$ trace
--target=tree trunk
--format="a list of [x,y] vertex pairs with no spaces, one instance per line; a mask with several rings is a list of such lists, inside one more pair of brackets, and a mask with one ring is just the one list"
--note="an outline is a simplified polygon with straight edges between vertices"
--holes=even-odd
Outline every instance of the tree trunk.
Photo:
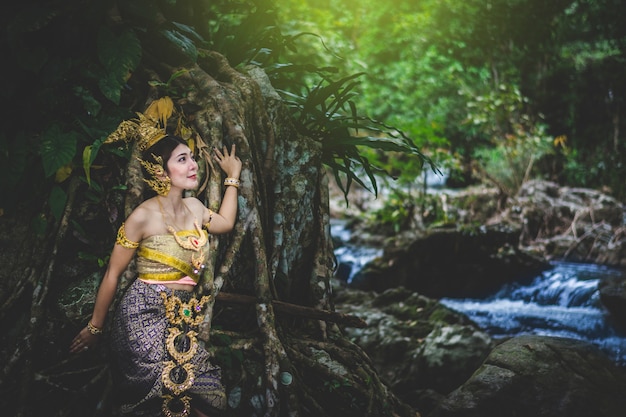
[[[205,272],[201,292],[213,294],[212,310],[201,327],[201,337],[221,368],[229,399],[229,415],[238,416],[408,416],[417,414],[397,400],[378,376],[365,352],[342,336],[342,325],[361,326],[360,320],[334,313],[330,280],[335,265],[330,234],[327,178],[321,162],[322,144],[297,132],[283,103],[266,76],[259,68],[249,68],[246,75],[234,70],[220,54],[209,53],[171,85],[177,91],[187,91],[186,96],[174,98],[185,119],[202,141],[198,142],[204,155],[212,147],[234,144],[244,163],[236,228],[229,235],[211,238],[213,260]],[[71,357],[66,352],[72,335],[83,325],[90,311],[102,268],[93,274],[93,281],[85,280],[86,270],[73,266],[80,250],[79,232],[65,233],[72,217],[90,217],[102,238],[93,239],[110,249],[115,227],[123,216],[112,216],[110,206],[94,208],[106,212],[110,222],[104,228],[83,200],[71,198],[51,248],[50,259],[35,266],[39,269],[27,280],[15,280],[17,286],[3,294],[3,318],[5,323],[16,309],[22,330],[8,334],[7,339],[28,341],[3,352],[2,401],[16,415],[40,414],[44,409],[47,415],[112,415],[113,389],[107,370],[106,349]],[[205,157],[200,163],[208,176],[207,187],[197,196],[213,209],[218,209],[222,191],[220,173]],[[131,157],[126,173],[128,189],[123,204],[126,214],[141,201],[141,174],[135,158]],[[175,70],[160,65],[150,76],[167,80]],[[66,294],[80,292],[74,309],[67,308]],[[121,289],[133,278],[133,264],[122,279]],[[35,343],[40,332],[50,338],[47,343]],[[54,259],[58,246],[65,248],[57,255],[62,265],[55,267]],[[13,379],[23,368],[27,372],[21,379]],[[39,328],[42,317],[47,317],[44,331]],[[12,271],[26,269],[24,261]],[[30,288],[31,297],[24,295],[24,287]],[[86,281],[94,285],[80,289]]]

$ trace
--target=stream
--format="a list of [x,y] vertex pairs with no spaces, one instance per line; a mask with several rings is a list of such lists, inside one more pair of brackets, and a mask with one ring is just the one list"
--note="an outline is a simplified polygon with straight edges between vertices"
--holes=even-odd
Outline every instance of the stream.
[[[597,287],[599,281],[612,276],[623,276],[626,271],[599,265],[561,262],[553,262],[551,268],[537,276],[526,281],[507,284],[489,296],[479,299],[462,299],[444,298],[439,301],[450,308],[466,315],[482,329],[495,338],[507,337],[528,334],[570,338],[587,341],[599,347],[619,364],[626,365],[626,330],[617,327],[608,312],[601,304]],[[380,255],[381,250],[354,247],[349,244],[349,235],[338,223],[331,226],[331,232],[335,238],[347,243],[335,251],[340,270],[344,268],[344,279],[349,281],[359,269],[373,258]]]

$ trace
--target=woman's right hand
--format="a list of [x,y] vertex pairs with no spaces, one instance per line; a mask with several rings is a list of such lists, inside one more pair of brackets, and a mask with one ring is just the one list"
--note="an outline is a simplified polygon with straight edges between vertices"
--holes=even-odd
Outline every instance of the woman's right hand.
[[98,334],[95,335],[90,332],[86,325],[72,341],[70,347],[70,353],[78,353],[86,351],[97,343],[99,336]]

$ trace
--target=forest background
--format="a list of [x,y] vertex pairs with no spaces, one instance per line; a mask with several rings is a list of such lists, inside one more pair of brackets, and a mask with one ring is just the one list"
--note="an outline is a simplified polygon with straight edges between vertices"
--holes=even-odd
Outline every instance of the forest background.
[[[617,0],[560,0],[549,2],[526,0],[468,1],[438,0],[410,1],[351,0],[303,1],[210,2],[203,16],[192,16],[212,49],[224,54],[233,66],[251,64],[262,66],[301,120],[332,119],[331,111],[320,117],[318,102],[338,92],[338,102],[405,135],[449,177],[448,184],[462,186],[486,179],[511,195],[529,177],[541,177],[569,185],[606,189],[620,199],[626,198],[623,128],[626,85],[624,66],[626,4]],[[103,139],[127,113],[122,90],[141,54],[137,41],[129,32],[118,37],[89,22],[105,9],[107,2],[91,9],[91,15],[72,15],[73,1],[64,4],[65,25],[59,24],[53,1],[4,4],[2,13],[3,85],[0,90],[6,104],[0,135],[0,210],[7,211],[27,209],[35,218],[46,199],[57,214],[64,202],[66,178],[78,174],[90,182],[88,170]],[[393,195],[402,198],[430,167],[418,159],[370,150],[367,142],[359,143],[355,169],[364,161],[369,173],[381,169],[398,181],[389,182]],[[192,47],[193,29],[181,25],[164,34],[164,41],[197,54]],[[149,2],[132,1],[134,11],[147,16],[154,11]],[[164,1],[169,8],[183,10],[184,1]],[[93,193],[98,194],[98,183],[90,183]]]
[[[623,201],[625,196],[623,146],[625,77],[624,54],[625,30],[621,24],[626,7],[616,1],[463,1],[431,1],[346,1],[292,2],[279,9],[293,31],[304,28],[319,35],[336,56],[325,54],[315,38],[307,38],[311,46],[318,46],[316,66],[333,65],[343,74],[363,73],[354,101],[358,109],[403,131],[448,175],[448,185],[463,186],[482,181],[494,184],[506,195],[515,194],[521,183],[530,178],[542,178],[573,186],[604,188]],[[428,174],[428,168],[417,165],[409,158],[387,154],[371,158],[397,181],[388,184],[393,191],[389,201],[407,199],[406,190],[420,183],[420,174]],[[398,215],[397,211],[387,210],[389,216]],[[305,51],[299,61],[310,55]]]

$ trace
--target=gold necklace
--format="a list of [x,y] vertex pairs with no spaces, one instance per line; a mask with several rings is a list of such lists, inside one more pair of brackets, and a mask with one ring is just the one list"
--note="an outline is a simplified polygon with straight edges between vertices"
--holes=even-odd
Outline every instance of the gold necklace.
[[[184,240],[179,237],[176,229],[166,221],[166,215],[164,212],[159,195],[157,199],[162,217],[167,229],[173,236],[178,245],[184,249],[196,252],[196,254],[192,254],[191,259],[191,263],[194,268],[194,273],[198,274],[201,270],[205,268],[204,261],[204,251],[203,249],[208,240],[207,235],[203,232],[196,219],[194,219],[194,226],[197,233],[198,237],[191,235],[187,236]],[[187,211],[191,212],[183,201],[183,205]]]
[[194,226],[199,236],[199,237],[191,235],[187,236],[186,240],[182,240],[178,235],[176,230],[170,225],[166,225],[168,230],[174,237],[177,243],[183,248],[188,250],[192,250],[197,252],[202,250],[203,246],[207,243],[208,239],[199,226],[196,220],[194,220]]

